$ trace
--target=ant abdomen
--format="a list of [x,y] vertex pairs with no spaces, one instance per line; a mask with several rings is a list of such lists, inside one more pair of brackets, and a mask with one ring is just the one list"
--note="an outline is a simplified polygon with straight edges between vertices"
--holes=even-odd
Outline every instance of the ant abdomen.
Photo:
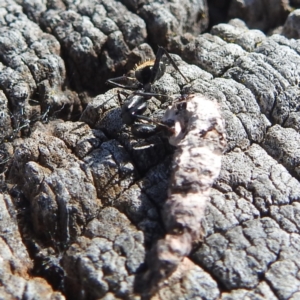
[[153,72],[153,69],[155,61],[151,60],[152,61],[147,61],[137,66],[135,70],[135,76],[138,81],[144,85],[149,84],[151,84],[160,79],[164,74],[166,70],[166,66],[164,62],[162,61],[159,62],[158,68],[156,72]]

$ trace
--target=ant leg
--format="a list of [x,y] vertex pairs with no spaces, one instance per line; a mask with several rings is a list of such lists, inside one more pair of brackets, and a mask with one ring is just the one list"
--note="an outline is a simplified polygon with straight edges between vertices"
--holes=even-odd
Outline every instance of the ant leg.
[[132,93],[133,94],[128,93],[125,91],[117,91],[120,104],[121,103],[122,103],[120,94],[124,95],[127,99],[130,95],[137,95],[151,98],[152,97],[167,97],[167,98],[170,96],[163,94],[155,93],[145,92],[141,90],[139,90]]
[[148,97],[167,97],[167,98],[170,96],[163,94],[156,93],[146,92],[141,91],[137,91],[132,94]]
[[143,120],[148,122],[148,124],[133,124],[131,127],[132,134],[137,138],[148,138],[154,135],[159,132],[164,131],[171,135],[174,134],[174,130],[172,129],[173,123],[166,123],[166,124],[155,121],[148,117],[140,115],[137,115],[136,118],[137,119]]
[[[124,103],[129,96],[130,94],[125,91],[121,90],[123,91],[118,90],[117,93],[119,104],[121,107],[123,102]],[[125,96],[127,98],[123,99],[121,98],[121,95]]]
[[153,84],[156,78],[157,74],[159,70],[160,64],[161,59],[164,53],[163,48],[159,46],[158,50],[156,54],[156,58],[153,66],[152,69],[151,80],[149,81]]
[[136,115],[136,119],[144,120],[148,122],[148,123],[152,123],[156,125],[161,127],[162,128],[168,130],[166,131],[171,131],[173,132],[172,128],[171,128],[174,124],[167,121],[168,122],[161,123],[163,122],[158,122],[154,120],[150,117],[145,116],[141,115]]
[[120,108],[122,105],[122,104],[124,101],[121,96],[122,95],[126,97],[126,98],[130,95],[124,91],[119,91],[118,89],[117,94],[117,96]]
[[[182,73],[179,69],[178,67],[171,56],[170,55],[163,47],[159,46],[159,51],[160,51],[165,54],[168,58],[168,59],[176,70],[177,70],[184,79],[187,82],[185,83],[189,83],[189,81],[187,79]],[[160,54],[161,56],[163,55],[161,54]]]
[[137,90],[141,88],[141,86],[139,85],[136,86],[124,85],[117,82],[115,81],[120,81],[128,79],[133,79],[129,77],[128,77],[124,75],[122,76],[110,79],[109,79],[105,82],[108,84],[114,85],[113,86],[125,89],[132,90]]
[[120,100],[120,94],[125,95],[123,96],[127,97],[131,94],[127,92],[122,90],[123,91],[118,90],[117,92],[119,100]]

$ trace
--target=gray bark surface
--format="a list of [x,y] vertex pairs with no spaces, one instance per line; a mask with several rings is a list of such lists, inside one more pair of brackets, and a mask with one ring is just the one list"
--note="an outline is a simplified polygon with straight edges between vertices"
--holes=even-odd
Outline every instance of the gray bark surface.
[[[208,10],[206,1],[38,1],[0,1],[0,159],[1,184],[0,205],[0,299],[7,299],[241,299],[300,299],[300,124],[299,88],[300,78],[300,43],[297,28],[299,11],[291,12],[279,34],[268,36],[256,29],[250,30],[243,21],[236,19],[214,26],[209,33],[200,34],[208,27]],[[189,83],[170,65],[163,77],[153,84],[153,91],[170,97],[151,97],[145,114],[160,120],[181,92],[192,96],[196,93],[217,103],[225,123],[227,145],[223,155],[220,174],[210,190],[201,224],[201,240],[198,228],[185,246],[193,251],[186,251],[173,271],[164,278],[153,278],[154,288],[144,275],[155,269],[151,250],[157,241],[164,238],[174,209],[164,209],[170,187],[177,179],[172,170],[176,158],[176,168],[180,170],[181,162],[177,151],[162,133],[145,140],[135,139],[120,117],[121,108],[116,89],[107,89],[106,80],[124,74],[140,62],[156,58],[148,42],[165,46]],[[281,7],[271,15],[278,22],[285,19],[289,8],[285,1],[270,1],[269,7]],[[251,18],[251,27],[262,28],[278,25],[265,16],[266,23],[258,27]],[[165,269],[161,266],[157,274]]]

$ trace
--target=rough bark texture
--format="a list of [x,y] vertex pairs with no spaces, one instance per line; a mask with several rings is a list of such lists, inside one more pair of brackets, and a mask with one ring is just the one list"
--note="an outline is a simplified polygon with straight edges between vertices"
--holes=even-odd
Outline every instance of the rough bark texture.
[[250,28],[260,29],[261,30],[266,31],[277,26],[282,25],[291,10],[288,0],[255,0],[251,1],[241,0],[232,0],[230,3],[228,18],[240,18],[244,20]]
[[[209,32],[203,33],[209,22],[206,1],[56,1],[0,1],[0,123],[3,129],[0,133],[0,169],[1,175],[0,214],[0,299],[146,299],[299,299],[300,239],[300,108],[299,104],[300,60],[300,44],[297,31],[298,11],[291,13],[284,24],[289,7],[285,1],[261,1],[270,8],[259,26],[253,21],[261,7],[255,7],[255,14],[246,11],[253,9],[245,4],[238,12],[247,12],[247,18],[213,26]],[[151,46],[156,47],[158,43],[167,48],[189,84],[169,65],[164,76],[153,85],[153,91],[170,97],[151,97],[145,114],[160,122],[169,106],[177,107],[174,101],[180,92],[192,98],[198,92],[200,99],[213,99],[218,103],[212,112],[220,111],[225,124],[227,146],[221,160],[221,171],[205,200],[206,208],[202,216],[193,211],[185,224],[195,224],[196,230],[180,236],[188,248],[179,258],[180,263],[168,273],[168,265],[156,266],[152,248],[160,241],[170,241],[174,216],[188,208],[180,200],[181,210],[174,212],[168,206],[177,179],[172,166],[182,172],[184,165],[180,158],[183,145],[172,146],[162,133],[145,140],[136,140],[120,118],[121,105],[115,88],[107,91],[106,79],[124,74],[137,63],[155,57]],[[268,31],[281,24],[275,31],[283,33],[267,36],[257,29],[249,30],[247,25]],[[242,1],[231,1],[227,14],[236,17],[233,8]],[[197,100],[194,114],[209,107]],[[211,132],[203,130],[200,134],[199,143]],[[191,120],[189,116],[179,125],[180,129]],[[214,173],[208,176],[210,186],[216,177]],[[148,282],[148,273],[154,274]],[[188,127],[186,135],[193,131]]]

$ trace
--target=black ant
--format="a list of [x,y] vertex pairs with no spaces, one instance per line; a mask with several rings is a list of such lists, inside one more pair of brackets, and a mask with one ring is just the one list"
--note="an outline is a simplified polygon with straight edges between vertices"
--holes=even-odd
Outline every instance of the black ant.
[[[125,76],[125,75],[107,80],[108,84],[125,89],[135,91],[130,94],[124,91],[118,92],[119,101],[122,102],[121,95],[122,94],[126,96],[126,101],[122,107],[121,112],[121,116],[124,124],[131,126],[131,129],[134,136],[138,138],[146,138],[151,136],[157,132],[163,129],[169,130],[169,125],[154,121],[150,118],[142,115],[147,110],[147,101],[153,96],[168,97],[168,96],[152,92],[152,84],[163,76],[166,70],[166,63],[162,58],[164,53],[173,67],[177,70],[187,83],[189,82],[179,69],[170,55],[163,47],[159,47],[156,56],[155,60],[147,61],[136,67],[135,72],[135,78],[138,82],[134,85],[124,85],[117,82],[122,81],[132,78]],[[140,119],[148,122],[150,124],[133,124]]]

